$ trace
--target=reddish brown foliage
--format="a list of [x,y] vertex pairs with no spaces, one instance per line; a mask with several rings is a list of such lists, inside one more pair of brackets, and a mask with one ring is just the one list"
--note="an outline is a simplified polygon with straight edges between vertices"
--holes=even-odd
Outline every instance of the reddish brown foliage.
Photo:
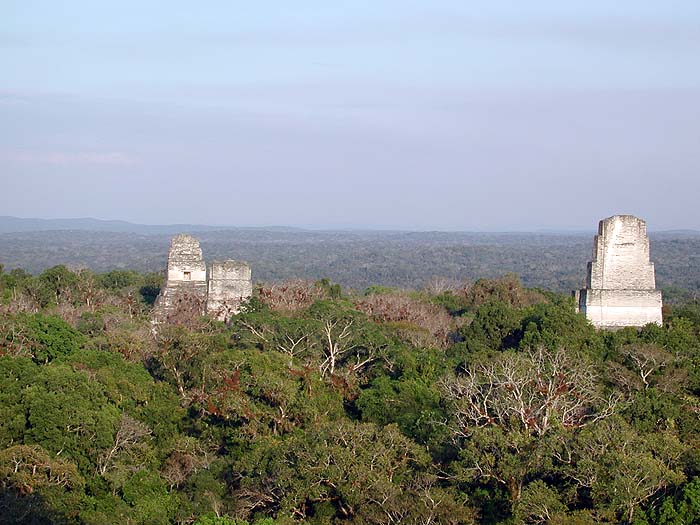
[[298,280],[293,280],[282,283],[265,286],[261,286],[257,292],[262,302],[266,304],[270,309],[277,311],[295,311],[304,309],[309,307],[317,300],[322,299],[325,295],[323,289],[312,281]]
[[447,344],[449,335],[455,328],[455,321],[444,308],[414,299],[403,293],[369,295],[360,299],[355,302],[355,307],[376,321],[400,323],[409,323],[431,334],[438,345],[443,346]]
[[193,329],[199,326],[201,317],[204,315],[205,307],[203,299],[193,294],[185,292],[181,292],[176,294],[173,298],[173,302],[175,306],[172,313],[166,316],[165,321],[169,324],[178,325]]

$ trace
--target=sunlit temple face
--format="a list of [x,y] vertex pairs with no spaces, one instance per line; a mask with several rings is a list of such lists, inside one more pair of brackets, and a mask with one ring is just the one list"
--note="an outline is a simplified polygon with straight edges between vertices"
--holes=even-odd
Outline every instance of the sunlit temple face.
[[649,241],[646,231],[646,223],[637,217],[626,215],[618,215],[602,220],[599,225],[599,231],[594,240],[593,260],[589,263],[586,288],[578,293],[578,309],[596,326],[602,328],[617,328],[627,326],[643,326],[649,323],[662,324],[662,301],[661,292],[655,288],[654,264],[650,262]]

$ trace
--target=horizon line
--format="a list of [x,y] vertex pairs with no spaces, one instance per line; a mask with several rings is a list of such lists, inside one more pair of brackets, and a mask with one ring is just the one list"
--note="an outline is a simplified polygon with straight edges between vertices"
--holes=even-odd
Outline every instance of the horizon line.
[[[213,224],[190,222],[156,223],[133,222],[125,219],[106,219],[94,217],[21,217],[9,215],[0,215],[0,219],[7,219],[23,221],[38,221],[49,222],[72,221],[91,221],[101,223],[117,223],[132,227],[171,228],[179,227],[188,228],[202,228],[215,229],[220,231],[242,229],[270,230],[281,229],[299,230],[313,232],[367,232],[426,233],[474,233],[507,234],[586,234],[597,231],[597,226],[588,228],[570,226],[558,227],[534,227],[530,229],[503,228],[493,229],[464,229],[413,227],[390,225],[318,225],[270,224],[266,225],[256,224]],[[649,233],[666,233],[673,232],[700,233],[696,228],[672,228],[658,229],[648,228]],[[56,231],[71,231],[70,227],[65,229],[56,229]],[[80,228],[86,231],[92,231],[86,228]],[[11,231],[3,233],[20,233]],[[30,231],[44,231],[42,230],[26,230]]]

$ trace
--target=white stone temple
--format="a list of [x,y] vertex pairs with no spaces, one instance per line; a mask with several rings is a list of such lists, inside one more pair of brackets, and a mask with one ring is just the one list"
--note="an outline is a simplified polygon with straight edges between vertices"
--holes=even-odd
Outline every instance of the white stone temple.
[[628,326],[640,327],[650,323],[662,324],[662,299],[661,292],[656,290],[654,264],[650,261],[649,240],[647,236],[645,221],[630,215],[616,215],[600,221],[598,232],[594,239],[593,254],[592,261],[588,263],[588,273],[585,288],[575,292],[578,311],[583,312],[595,327],[611,329]]

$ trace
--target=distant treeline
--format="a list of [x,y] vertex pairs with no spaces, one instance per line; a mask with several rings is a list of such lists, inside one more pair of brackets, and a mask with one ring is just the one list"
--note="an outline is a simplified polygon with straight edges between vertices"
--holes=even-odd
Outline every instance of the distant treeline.
[[[585,278],[587,261],[591,258],[593,235],[535,234],[405,233],[397,232],[331,232],[240,230],[241,231],[196,232],[208,260],[234,258],[248,261],[252,265],[254,281],[266,282],[327,277],[347,288],[362,290],[372,285],[412,288],[422,287],[436,276],[458,282],[497,277],[511,272],[519,275],[526,286],[565,292],[581,287]],[[165,267],[170,236],[78,231],[54,231],[4,234],[0,235],[0,262],[7,268],[19,267],[36,274],[59,263],[74,268],[86,267],[99,272],[122,268],[159,272]],[[656,263],[657,283],[671,301],[680,295],[689,299],[700,290],[700,236],[680,233],[651,235],[652,260]]]

